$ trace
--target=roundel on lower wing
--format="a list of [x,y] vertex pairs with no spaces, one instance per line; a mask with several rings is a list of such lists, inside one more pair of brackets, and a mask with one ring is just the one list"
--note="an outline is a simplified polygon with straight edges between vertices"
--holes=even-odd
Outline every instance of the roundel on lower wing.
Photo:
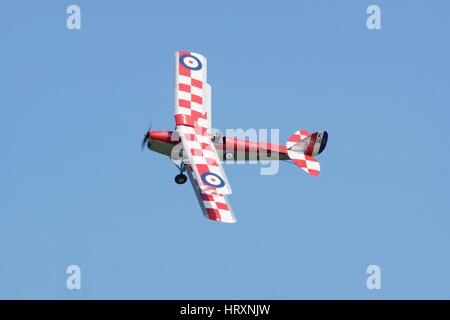
[[200,60],[196,57],[192,55],[188,54],[186,54],[180,56],[179,61],[183,66],[191,70],[192,70],[196,71],[201,69],[202,68],[202,64]]
[[218,175],[211,172],[206,172],[202,174],[201,178],[203,182],[207,185],[212,186],[216,188],[220,188],[224,186],[225,184],[224,180]]

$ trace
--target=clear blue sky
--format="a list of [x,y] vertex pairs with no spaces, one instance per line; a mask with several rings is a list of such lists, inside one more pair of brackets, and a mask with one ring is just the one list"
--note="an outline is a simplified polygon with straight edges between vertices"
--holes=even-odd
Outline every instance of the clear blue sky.
[[[299,299],[306,298],[450,298],[450,202],[448,182],[450,177],[449,109],[450,105],[450,3],[446,1],[166,1],[40,1],[2,1],[0,16],[0,195],[0,298],[153,298],[275,298]],[[228,225],[211,222],[203,217],[190,185],[177,186],[173,181],[177,169],[163,155],[140,151],[140,141],[151,119],[154,129],[173,129],[173,55],[176,50],[194,50],[207,56],[209,64],[208,79],[213,88],[213,125],[218,128],[279,128],[283,143],[298,128],[329,130],[329,144],[319,159],[323,168],[319,178],[311,177],[295,167],[283,163],[277,176],[261,176],[257,165],[224,166],[233,189],[230,199],[239,223]],[[366,28],[366,6],[376,2],[382,9],[382,30],[370,31]],[[74,2],[82,9],[82,30],[66,30],[66,7]],[[78,264],[82,271],[82,289],[69,291],[65,286],[67,265]],[[382,269],[382,290],[366,289],[366,268],[375,263]]]

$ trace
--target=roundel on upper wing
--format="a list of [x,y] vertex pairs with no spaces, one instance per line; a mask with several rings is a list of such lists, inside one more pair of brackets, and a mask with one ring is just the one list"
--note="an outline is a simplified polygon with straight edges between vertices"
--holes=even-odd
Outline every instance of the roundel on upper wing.
[[200,60],[196,57],[192,55],[188,54],[185,54],[180,56],[179,61],[183,66],[191,70],[192,70],[196,71],[201,69],[202,68],[202,64]]
[[220,188],[224,186],[225,184],[224,180],[218,175],[214,173],[210,172],[206,172],[202,174],[201,178],[204,183],[210,186],[217,187],[215,188]]

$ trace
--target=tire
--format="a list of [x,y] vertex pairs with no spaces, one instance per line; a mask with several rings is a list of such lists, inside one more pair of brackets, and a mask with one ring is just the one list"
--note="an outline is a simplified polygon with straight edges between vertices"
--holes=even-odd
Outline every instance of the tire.
[[175,179],[174,179],[177,184],[184,184],[187,180],[187,176],[183,174],[177,174],[179,175],[175,176]]

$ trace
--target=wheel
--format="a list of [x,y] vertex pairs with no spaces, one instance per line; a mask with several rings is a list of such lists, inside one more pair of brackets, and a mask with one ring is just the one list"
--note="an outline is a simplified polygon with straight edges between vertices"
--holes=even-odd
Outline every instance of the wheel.
[[178,184],[184,184],[187,180],[187,176],[183,174],[177,174],[179,175],[175,176],[175,182]]

